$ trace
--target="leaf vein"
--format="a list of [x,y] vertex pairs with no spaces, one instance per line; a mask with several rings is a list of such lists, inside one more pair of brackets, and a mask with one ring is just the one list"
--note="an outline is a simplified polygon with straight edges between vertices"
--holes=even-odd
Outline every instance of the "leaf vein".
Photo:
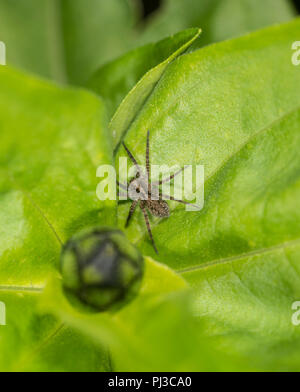
[[238,255],[233,256],[221,259],[217,259],[210,262],[180,270],[178,270],[175,272],[182,274],[200,270],[216,266],[222,264],[227,264],[233,262],[238,261],[252,257],[270,253],[277,251],[281,251],[286,249],[290,247],[297,247],[300,243],[300,239],[298,239],[293,241],[287,242],[267,248],[262,248]]
[[55,236],[58,241],[60,245],[63,245],[63,241],[61,239],[53,225],[46,216],[42,210],[35,201],[31,198],[30,194],[26,191],[20,186],[12,175],[10,175],[10,177],[12,181],[17,187],[18,190],[22,192],[29,202],[34,208],[41,216],[47,225],[51,230]]

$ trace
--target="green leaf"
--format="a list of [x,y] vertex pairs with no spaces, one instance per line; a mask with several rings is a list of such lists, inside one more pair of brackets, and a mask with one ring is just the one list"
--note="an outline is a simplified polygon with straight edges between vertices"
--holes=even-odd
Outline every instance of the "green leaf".
[[[173,346],[179,323],[185,325],[186,302],[177,298],[169,299],[173,292],[182,293],[186,291],[186,282],[169,269],[150,260],[147,261],[146,274],[140,296],[117,314],[86,315],[70,306],[62,291],[59,270],[59,264],[61,245],[82,228],[95,225],[115,225],[116,203],[99,203],[96,198],[96,168],[98,164],[112,163],[112,155],[102,102],[85,91],[64,89],[24,75],[6,67],[0,69],[0,128],[6,131],[0,134],[1,179],[0,196],[2,229],[0,233],[0,299],[7,307],[7,325],[0,328],[1,349],[0,354],[0,370],[5,371],[105,371],[114,369],[189,369],[191,363],[198,367],[213,366],[214,358],[207,365],[205,357],[200,362],[191,359],[190,352],[192,333],[187,335],[190,344],[186,345],[186,329],[181,328],[181,335],[175,352]],[[172,334],[165,340],[161,334],[161,328],[168,330],[172,326]],[[158,353],[164,343],[164,355],[158,360]],[[170,358],[173,354],[176,361],[176,368]],[[143,328],[138,339],[138,328]]]
[[40,292],[31,291],[27,289],[7,289],[1,288],[0,293],[1,300],[5,303],[7,311],[7,326],[0,326],[0,339],[1,343],[0,362],[0,366],[1,372],[7,371],[11,372],[30,371],[91,371],[110,370],[109,359],[107,349],[96,347],[89,338],[78,333],[73,329],[67,327],[53,317],[39,314],[37,305],[41,296]]
[[[160,253],[157,259],[184,274],[196,289],[196,309],[200,316],[207,315],[209,333],[229,337],[219,340],[226,352],[237,352],[253,359],[255,366],[263,368],[298,369],[297,349],[300,343],[299,334],[291,323],[291,306],[300,296],[299,282],[300,230],[299,202],[300,198],[299,126],[300,122],[300,68],[292,65],[290,43],[297,39],[300,23],[299,19],[288,24],[267,29],[242,38],[211,46],[181,57],[170,65],[126,132],[126,144],[140,163],[145,164],[146,131],[151,129],[151,164],[179,165],[194,164],[205,166],[205,206],[201,212],[186,212],[184,206],[171,205],[172,213],[169,219],[151,219],[152,231]],[[137,212],[126,234],[148,255],[155,254],[148,236],[142,213]],[[119,204],[119,227],[124,226],[130,205]],[[126,155],[125,150],[118,148],[116,158]],[[231,343],[237,336],[236,345]],[[124,126],[120,120],[120,130]]]
[[[195,311],[206,324],[206,332],[208,336],[214,336],[226,354],[240,355],[250,360],[254,368],[266,371],[299,371],[300,365],[299,357],[300,339],[300,328],[292,325],[293,310],[291,305],[300,299],[300,267],[299,263],[300,247],[300,240],[295,240],[256,251],[243,254],[224,260],[220,259],[186,272],[182,275],[192,284],[195,298]],[[299,218],[295,217],[294,228],[299,222]],[[295,201],[300,202],[299,197]]]
[[[153,68],[157,67],[162,62],[164,66],[160,65],[162,72],[173,59],[192,46],[190,50],[214,42],[230,38],[258,29],[267,25],[290,20],[294,14],[289,3],[281,0],[262,2],[258,0],[213,0],[197,2],[193,0],[173,0],[164,2],[163,9],[153,17],[145,30],[140,33],[138,41],[140,45],[149,42],[155,41],[189,27],[200,26],[203,30],[203,38],[197,40],[200,30],[192,29],[182,32],[156,43],[146,45],[132,51],[101,67],[90,80],[87,86],[105,99],[111,118],[130,90],[137,84],[131,96],[136,98],[122,104],[112,121],[111,127],[113,134],[117,139],[115,128],[115,120],[120,121],[118,117],[122,116],[128,119],[124,126],[128,126],[131,118],[128,114],[128,106],[137,107],[137,113],[140,105],[145,99],[142,91],[142,87],[146,88],[146,80],[154,77],[146,73]],[[152,73],[156,72],[157,81],[163,75],[152,69]]]
[[[157,43],[148,45],[129,53],[115,61],[106,65],[97,72],[89,83],[89,87],[104,98],[111,115],[118,109],[118,110],[111,122],[111,127],[115,143],[119,141],[121,134],[128,126],[147,98],[151,93],[157,83],[170,63],[190,47],[200,35],[200,29],[189,29]],[[114,131],[116,121],[118,123],[117,132]],[[125,97],[126,98],[119,107],[118,106]],[[122,122],[122,126],[118,125]],[[127,93],[130,94],[126,97]]]
[[[0,210],[1,227],[0,232],[0,300],[6,304],[8,317],[7,326],[0,329],[1,350],[0,355],[0,366],[8,369],[20,363],[20,367],[32,351],[41,351],[52,336],[57,340],[66,338],[72,347],[77,335],[68,337],[69,331],[60,332],[53,318],[37,318],[36,313],[36,303],[50,275],[58,272],[61,246],[76,232],[86,227],[97,225],[115,225],[115,202],[100,203],[96,196],[96,170],[99,164],[112,164],[111,145],[106,125],[106,118],[102,101],[84,91],[59,88],[53,85],[21,74],[7,67],[1,67],[0,72]],[[86,362],[86,366],[95,369],[95,356],[99,357],[100,353],[96,352]],[[66,368],[71,368],[70,358],[66,357]],[[50,357],[57,350],[51,345]],[[63,359],[57,361],[58,368]],[[58,357],[62,354],[57,347]],[[70,353],[77,350],[70,348]],[[97,369],[101,367],[100,360]],[[54,366],[56,361],[51,359]]]
[[134,9],[128,0],[89,0],[89,5],[83,0],[0,0],[0,39],[6,43],[8,64],[18,66],[24,69],[61,82],[70,82],[76,84],[83,84],[98,67],[109,59],[129,49],[134,24],[136,19]]

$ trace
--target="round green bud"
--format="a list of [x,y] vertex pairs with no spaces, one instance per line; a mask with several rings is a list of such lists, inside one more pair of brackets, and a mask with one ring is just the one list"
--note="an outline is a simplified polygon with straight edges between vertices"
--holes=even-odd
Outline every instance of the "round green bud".
[[64,288],[70,300],[87,306],[95,311],[103,311],[116,309],[121,307],[131,300],[139,291],[143,275],[144,267],[143,257],[135,247],[129,242],[121,231],[113,229],[106,229],[100,228],[85,231],[71,239],[64,247],[62,251],[61,262],[61,266]]

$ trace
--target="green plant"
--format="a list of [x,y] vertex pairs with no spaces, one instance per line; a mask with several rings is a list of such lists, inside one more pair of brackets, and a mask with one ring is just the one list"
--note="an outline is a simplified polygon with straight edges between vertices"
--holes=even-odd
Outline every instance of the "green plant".
[[[64,86],[29,75],[10,66],[0,68],[0,296],[7,309],[7,327],[0,326],[0,370],[95,371],[122,370],[170,371],[229,370],[299,370],[300,329],[292,325],[292,303],[300,299],[300,218],[299,213],[300,177],[300,69],[291,63],[291,43],[299,39],[300,19],[199,49],[202,44],[237,35],[275,21],[282,15],[284,20],[292,18],[293,14],[286,2],[276,1],[273,21],[266,12],[249,14],[244,25],[213,34],[221,11],[240,15],[239,1],[210,2],[201,12],[184,7],[185,17],[178,22],[168,14],[179,2],[169,2],[166,10],[149,23],[136,41],[132,38],[133,30],[126,22],[131,3],[123,1],[93,1],[90,9],[82,8],[82,1],[18,1],[18,6],[11,1],[0,1],[0,39],[12,46],[12,62],[26,69],[57,80],[67,80],[74,84],[86,84],[85,89]],[[139,161],[144,161],[146,131],[151,132],[152,161],[158,164],[203,164],[205,168],[205,206],[201,212],[186,213],[183,207],[170,203],[172,214],[168,220],[152,220],[152,227],[160,252],[156,255],[148,238],[142,215],[137,213],[125,234],[145,255],[145,274],[139,296],[116,313],[88,314],[71,305],[65,296],[59,264],[62,246],[82,229],[99,226],[124,227],[129,207],[113,201],[99,202],[96,196],[96,168],[102,164],[117,164],[123,139]],[[199,29],[191,28],[164,40],[132,51],[92,72],[111,54],[120,54],[120,37],[128,48],[157,36],[159,24],[171,32],[179,27],[192,27],[196,13],[198,26],[203,19],[210,37],[201,42]],[[98,24],[90,23],[97,7],[107,15],[116,13],[122,22],[111,34],[100,34],[93,40]],[[51,28],[47,30],[41,18],[34,17],[26,37],[16,28],[20,15],[26,12],[45,16]],[[64,39],[59,41],[53,12],[61,11]],[[29,36],[39,40],[35,53],[28,54]],[[87,12],[77,25],[77,13]],[[263,3],[247,0],[245,5]]]

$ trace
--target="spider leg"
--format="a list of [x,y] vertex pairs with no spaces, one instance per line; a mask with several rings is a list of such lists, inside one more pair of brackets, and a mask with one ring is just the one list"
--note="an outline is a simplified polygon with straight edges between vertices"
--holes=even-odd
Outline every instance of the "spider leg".
[[147,228],[152,244],[154,249],[156,253],[157,255],[158,253],[158,251],[156,246],[154,240],[151,229],[149,219],[146,208],[144,206],[140,205],[141,208],[143,212]]
[[132,217],[139,202],[138,200],[135,200],[131,205],[128,217],[127,216],[127,220],[125,226],[126,227],[128,227],[130,221]]
[[165,179],[155,182],[153,182],[153,185],[158,186],[159,186],[165,183],[170,181],[178,175],[183,171],[186,169],[184,168],[182,168],[174,174],[169,177],[168,177]]
[[181,200],[175,199],[174,197],[165,195],[161,193],[160,192],[160,197],[165,200],[169,200],[184,204],[186,205],[190,205],[195,207],[197,208],[199,207],[194,204]]
[[152,178],[150,176],[150,132],[148,129],[147,136],[147,140],[146,157],[146,166],[148,178],[148,179]]
[[133,155],[127,147],[124,142],[122,143],[129,157],[134,164],[138,170],[139,173],[142,174],[142,171],[139,165]]

